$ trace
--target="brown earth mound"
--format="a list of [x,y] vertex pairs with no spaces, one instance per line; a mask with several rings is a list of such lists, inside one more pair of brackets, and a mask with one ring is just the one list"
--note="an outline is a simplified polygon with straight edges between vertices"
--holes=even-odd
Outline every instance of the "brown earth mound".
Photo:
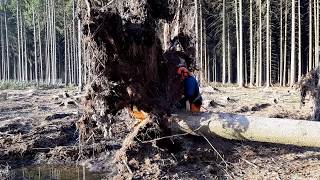
[[[172,105],[181,97],[181,83],[175,75],[176,66],[183,60],[190,69],[194,69],[195,65],[192,58],[195,51],[193,47],[194,42],[193,23],[188,17],[192,17],[191,0],[180,1],[166,0],[155,1],[147,0],[119,0],[109,4],[105,4],[100,1],[87,1],[87,7],[80,15],[84,23],[83,28],[84,39],[89,57],[88,61],[91,68],[91,83],[87,86],[86,95],[86,112],[76,125],[80,131],[80,142],[87,142],[93,134],[103,134],[105,138],[115,138],[123,144],[122,148],[118,151],[116,161],[120,163],[119,170],[124,169],[131,173],[128,163],[132,160],[132,156],[127,157],[128,150],[133,149],[138,137],[148,140],[170,134],[164,127],[165,115],[170,113]],[[174,36],[179,42],[183,51],[168,50],[164,53],[164,39],[172,40]],[[135,108],[137,112],[146,112],[147,118],[137,125],[131,114]],[[164,33],[164,24],[168,25],[168,34]],[[171,145],[171,142],[163,144]]]

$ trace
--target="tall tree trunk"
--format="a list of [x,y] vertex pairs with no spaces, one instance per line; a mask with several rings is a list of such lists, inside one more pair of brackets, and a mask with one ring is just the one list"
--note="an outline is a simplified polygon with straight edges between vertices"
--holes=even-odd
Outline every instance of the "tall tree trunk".
[[[78,58],[79,60],[78,67],[79,65],[78,69],[79,73],[78,78],[79,82],[78,80],[78,86],[80,92],[82,89],[82,57],[81,55],[82,51],[81,46],[82,48],[81,41],[82,37],[81,36],[81,23],[79,17],[78,19]],[[79,5],[79,2],[78,3]]]
[[4,17],[5,21],[5,26],[6,42],[6,51],[7,67],[7,79],[9,82],[10,78],[10,63],[11,61],[9,59],[9,49],[8,36],[8,32],[7,17],[7,8],[6,4],[7,6],[7,1],[5,0],[5,10],[4,14],[5,18]]
[[[195,14],[194,19],[195,25],[194,29],[195,27],[195,38],[196,36],[195,45],[196,46],[195,49],[196,47],[195,58],[196,65],[198,68],[200,64],[199,61],[199,35],[198,31],[199,33],[198,29],[199,31],[198,27],[199,29],[198,24],[198,0],[194,0],[195,8],[194,6],[195,10]],[[201,76],[201,72],[198,76],[198,78],[202,78],[199,76]]]
[[266,17],[267,15],[267,19],[266,22],[267,20],[266,35],[266,87],[270,87],[270,58],[271,60],[270,55],[270,27],[271,29],[270,24],[270,0],[267,0],[267,13]]
[[223,12],[222,14],[223,18],[222,16],[223,21],[222,32],[222,83],[225,84],[226,82],[226,18],[225,20],[226,14],[226,3],[225,1],[227,0],[223,0]]
[[243,57],[243,49],[244,49],[242,45],[244,44],[243,41],[243,26],[242,9],[242,0],[240,0],[239,3],[239,33],[240,41],[239,39],[240,47],[240,51],[239,56],[240,54],[239,62],[240,60],[239,72],[240,70],[239,74],[240,78],[239,76],[239,86],[242,87],[243,87],[244,82],[243,79],[243,66],[244,62]]
[[4,28],[3,23],[3,18],[1,15],[1,26],[0,24],[1,28],[1,54],[2,68],[1,66],[2,72],[2,80],[5,80],[6,74],[5,68],[6,66],[5,53],[4,55],[5,50],[4,47],[5,49],[4,44],[4,39],[3,26]]
[[64,66],[65,64],[64,73],[65,77],[64,81],[67,86],[68,82],[68,80],[67,71],[68,73],[67,69],[68,71],[67,66],[67,40],[66,25],[66,13],[64,8]]
[[40,16],[38,13],[38,19],[37,17],[38,21],[38,31],[39,47],[39,53],[40,69],[40,81],[43,82],[44,75],[43,72],[43,67],[42,52],[42,48],[41,33],[39,16]]
[[205,81],[208,85],[209,81],[207,80],[209,79],[207,75],[208,75],[208,63],[207,59],[208,61],[207,56],[207,45],[206,40],[207,42],[206,35],[206,22],[203,18],[202,22],[203,21],[202,29],[203,31],[203,38],[204,54],[204,62],[205,66],[204,77]]
[[50,3],[51,15],[51,22],[50,20],[51,24],[51,48],[52,64],[52,84],[55,84],[56,80],[56,64],[55,47],[55,31],[54,14],[54,8],[55,10],[54,4],[54,0],[52,0],[50,1],[51,5]]
[[314,49],[315,53],[314,54],[315,58],[314,59],[315,63],[315,67],[318,67],[319,65],[319,4],[318,0],[314,1],[316,2],[314,6],[315,6],[315,23],[314,21],[315,25],[315,39],[314,43],[315,41]]
[[[87,84],[88,76],[87,77],[88,73],[88,62],[84,60],[84,76],[83,81],[84,79],[84,85],[85,85]],[[89,55],[86,53],[87,47],[84,41],[83,44],[83,55],[84,57],[82,58],[87,59],[89,59]]]
[[23,24],[22,13],[20,8],[20,29],[21,33],[20,31],[21,49],[21,73],[22,81],[25,81],[25,69],[24,65],[25,66],[24,45],[24,37]]
[[55,36],[54,38],[55,33],[54,18],[54,7],[53,0],[51,0],[50,3],[50,25],[51,29],[49,30],[51,30],[50,34],[51,48],[51,62],[52,70],[51,68],[52,72],[51,74],[52,76],[52,81],[51,79],[52,84],[55,84],[56,78],[56,73],[55,56],[55,42],[54,40]]
[[284,64],[283,59],[284,61],[283,54],[283,4],[282,0],[280,0],[280,67],[279,74],[280,86],[284,85],[283,84],[283,66]]
[[200,56],[200,60],[199,58],[201,66],[200,81],[200,85],[203,86],[204,81],[205,83],[204,74],[205,69],[204,65],[203,50],[203,27],[202,10],[202,4],[200,0],[199,5],[199,17],[200,25],[199,30],[200,50],[199,49]]
[[213,63],[213,82],[216,83],[217,81],[217,56],[215,48],[213,54],[214,54]]
[[239,29],[239,23],[238,8],[238,0],[233,1],[235,2],[235,8],[236,24],[236,36],[237,52],[237,82],[239,85],[240,81],[240,44]]
[[298,46],[298,81],[300,82],[302,74],[302,67],[301,46],[302,43],[301,38],[301,4],[300,0],[298,0],[298,22],[299,26],[298,35],[299,40],[297,41],[299,41]]
[[290,66],[291,64],[290,73],[291,76],[290,81],[290,86],[292,86],[294,85],[296,80],[295,79],[296,64],[295,59],[295,0],[292,0],[292,13],[291,21],[292,19],[291,36],[291,61]]
[[164,43],[163,41],[164,47],[164,51],[167,51],[169,48],[170,38],[171,40],[170,36],[171,38],[170,31],[170,26],[168,22],[165,22],[164,25],[163,35]]
[[53,13],[54,9],[53,4],[53,0],[50,0],[50,42],[51,42],[50,44],[51,48],[50,46],[51,52],[50,50],[51,56],[51,68],[52,66],[51,73],[52,77],[51,82],[53,84],[55,84],[56,75],[55,68],[55,62],[54,45],[54,31],[55,33],[54,26],[54,20]]
[[18,60],[17,67],[18,65],[17,70],[17,77],[18,81],[21,81],[22,80],[21,67],[21,41],[20,36],[21,38],[20,33],[20,20],[19,15],[20,17],[19,8],[19,3],[17,0],[17,34],[18,38],[17,36],[18,42]]
[[71,43],[72,41],[72,37],[71,33],[72,34],[71,30],[67,30],[67,37],[70,37],[66,40],[68,41],[67,47],[68,45],[67,49],[68,47],[68,66],[69,78],[69,82],[70,84],[74,83],[71,81],[73,80],[72,77],[73,79],[72,64],[72,51],[71,53],[72,49]]
[[288,19],[287,21],[288,17],[288,7],[287,0],[285,0],[285,16],[284,29],[285,27],[284,34],[284,59],[283,72],[284,70],[283,75],[283,86],[286,86],[287,84],[287,33],[288,29],[287,31],[288,25],[287,26]]
[[[27,42],[26,31],[26,27],[25,23],[23,23],[23,31],[24,39],[23,37],[24,41],[24,45],[23,43],[24,49],[24,61],[25,77],[25,81],[26,81],[30,80],[28,78],[28,65],[27,50],[27,45],[26,47]],[[24,22],[24,20],[22,21]]]
[[57,42],[56,44],[57,40],[56,35],[57,34],[56,29],[56,11],[55,6],[56,8],[55,2],[57,1],[53,0],[52,0],[53,6],[52,4],[53,8],[53,50],[54,54],[53,52],[54,64],[54,84],[56,84],[58,79],[59,79],[59,74],[60,74],[57,68],[59,67],[57,60]]
[[244,83],[247,87],[248,81],[247,82],[248,79],[248,67],[247,54],[245,50],[244,53]]
[[45,56],[46,64],[46,83],[49,84],[51,83],[51,73],[50,58],[51,60],[50,51],[50,21],[49,4],[49,0],[46,0],[46,16],[47,14],[46,23],[46,58]]
[[309,0],[309,56],[308,67],[308,71],[310,71],[312,69],[313,65],[313,37],[313,29],[312,14],[313,14],[312,11],[312,0]]
[[[174,37],[178,36],[180,29],[180,21],[181,13],[183,6],[183,0],[177,0],[177,2],[178,6],[177,4],[178,9],[176,13],[176,14],[175,18],[176,17],[174,21],[175,21],[175,24],[173,24],[173,28],[172,35]],[[201,1],[199,5],[199,6],[201,12]]]
[[259,58],[259,85],[261,88],[262,84],[262,2],[263,1],[259,0],[259,7],[260,5],[259,10],[259,55],[260,53]]
[[39,81],[38,76],[38,64],[37,57],[38,53],[37,52],[37,47],[36,30],[35,17],[35,13],[33,9],[33,18],[34,34],[34,52],[35,66],[35,70],[34,68],[35,74],[35,78],[37,85]]
[[76,60],[77,62],[76,53],[76,36],[75,29],[76,31],[75,24],[75,0],[72,0],[73,10],[73,14],[72,12],[73,17],[72,22],[72,46],[73,50],[72,48],[73,60],[72,58],[73,66],[73,82],[75,85],[77,81],[76,76]]
[[317,11],[318,4],[317,6],[318,1],[316,0],[314,0],[314,38],[313,36],[314,40],[314,53],[313,66],[312,68],[316,67],[317,65],[318,67],[318,63],[316,62],[316,58],[318,57],[316,57],[318,45],[317,44],[316,39],[318,32],[317,33],[318,29],[317,24],[318,24],[317,17],[318,9]]
[[250,82],[249,84],[252,88],[254,81],[254,63],[253,48],[254,50],[253,43],[253,2],[254,1],[250,0]]
[[228,83],[231,84],[231,79],[232,81],[231,76],[231,51],[230,36],[230,30],[228,27]]
[[259,31],[257,26],[257,33],[256,31],[257,35],[256,50],[256,75],[255,73],[256,77],[256,86],[260,86],[260,78],[259,74],[260,72],[259,68],[260,64],[260,59],[258,58],[262,55],[259,53],[260,48],[259,45],[260,40],[259,39],[259,35],[258,37]]

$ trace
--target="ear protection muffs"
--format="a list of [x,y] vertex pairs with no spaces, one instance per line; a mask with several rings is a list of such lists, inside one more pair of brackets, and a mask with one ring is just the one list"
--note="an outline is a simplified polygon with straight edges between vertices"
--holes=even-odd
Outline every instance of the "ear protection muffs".
[[177,74],[180,76],[182,77],[180,78],[184,78],[189,76],[189,72],[187,68],[183,67],[179,67],[177,70]]

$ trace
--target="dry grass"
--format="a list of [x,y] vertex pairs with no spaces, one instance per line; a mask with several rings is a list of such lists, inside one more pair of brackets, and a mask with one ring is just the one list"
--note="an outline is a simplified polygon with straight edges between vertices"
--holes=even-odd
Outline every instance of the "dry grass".
[[[301,102],[299,90],[291,88],[282,88],[278,87],[262,88],[257,88],[221,87],[217,87],[218,91],[211,93],[204,93],[204,105],[206,109],[216,112],[221,112],[238,113],[246,115],[250,115],[266,117],[277,117],[277,116],[285,118],[304,119],[308,119],[312,111],[313,104],[310,98],[306,98],[306,102],[304,106],[301,106],[300,102]],[[219,105],[214,108],[209,105],[212,100]]]

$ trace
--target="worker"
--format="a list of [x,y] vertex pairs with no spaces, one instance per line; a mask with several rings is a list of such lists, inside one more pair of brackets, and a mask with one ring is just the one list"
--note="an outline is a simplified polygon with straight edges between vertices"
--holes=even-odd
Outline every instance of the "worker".
[[179,102],[180,107],[186,107],[186,104],[189,103],[191,112],[200,112],[200,110],[202,103],[202,99],[201,95],[199,91],[199,86],[197,81],[193,75],[189,71],[185,66],[178,66],[177,69],[177,75],[181,78],[179,79],[183,82],[184,88],[184,96]]

